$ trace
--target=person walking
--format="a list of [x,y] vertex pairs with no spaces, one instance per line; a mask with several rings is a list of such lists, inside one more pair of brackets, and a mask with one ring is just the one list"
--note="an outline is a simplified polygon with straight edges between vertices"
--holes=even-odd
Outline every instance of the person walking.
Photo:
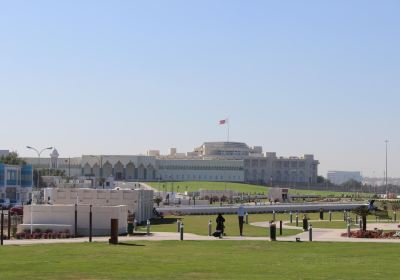
[[243,206],[244,205],[240,205],[237,212],[239,224],[240,236],[243,236],[243,228],[244,220],[245,210]]
[[222,237],[224,234],[224,228],[225,228],[224,224],[225,220],[222,215],[223,214],[218,214],[218,217],[216,219],[217,226],[216,227],[216,231],[220,233],[219,238],[223,238]]

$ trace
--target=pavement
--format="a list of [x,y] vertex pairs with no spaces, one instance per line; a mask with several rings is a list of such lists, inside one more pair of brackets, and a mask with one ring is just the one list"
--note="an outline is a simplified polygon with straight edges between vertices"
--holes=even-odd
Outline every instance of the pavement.
[[[313,242],[359,242],[382,243],[400,243],[400,239],[372,239],[354,238],[342,237],[341,234],[346,232],[346,229],[333,229],[313,228]],[[176,232],[154,232],[149,235],[136,235],[119,237],[119,243],[139,241],[153,241],[176,240],[180,240],[180,234]],[[82,237],[80,238],[58,239],[33,239],[19,240],[15,239],[11,240],[4,240],[4,245],[23,245],[46,244],[80,243],[89,242],[89,237]],[[190,233],[184,233],[184,240],[199,241],[224,241],[228,240],[241,241],[270,241],[270,237],[225,236],[221,239],[210,236],[203,236]],[[398,223],[369,223],[367,227],[369,229],[379,228],[385,230],[400,230],[398,227]],[[301,241],[309,241],[309,232],[302,232],[296,235],[283,237],[276,236],[278,241],[296,241],[296,238],[300,238]],[[109,237],[93,237],[92,242],[108,242]],[[254,226],[265,227],[265,228],[269,227],[269,222],[255,222],[250,224]],[[288,229],[299,229],[301,228],[289,225],[289,221],[285,221],[283,224],[283,230]],[[313,220],[308,221],[312,224]]]
[[[382,243],[400,243],[400,239],[380,239],[360,238],[356,238],[342,237],[341,234],[347,232],[347,229],[338,229],[316,228],[312,228],[312,242],[359,242]],[[372,230],[376,228],[384,230],[400,230],[398,227],[398,223],[367,223],[367,230]],[[302,241],[309,241],[309,232],[307,231],[296,235],[277,238],[280,241],[295,241],[297,237]],[[285,221],[283,224],[283,229],[302,229],[299,227],[289,225],[289,221]],[[254,226],[269,227],[269,222],[254,222],[256,223],[249,223]],[[319,220],[309,220],[310,225],[314,222],[324,222]],[[325,221],[325,222],[329,223],[329,221]],[[356,229],[352,229],[353,232]]]

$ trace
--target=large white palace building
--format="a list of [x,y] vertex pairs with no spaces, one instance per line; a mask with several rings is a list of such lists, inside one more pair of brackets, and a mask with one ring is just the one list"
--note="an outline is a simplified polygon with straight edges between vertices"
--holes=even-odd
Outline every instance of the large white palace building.
[[63,170],[67,176],[73,177],[104,178],[112,177],[116,180],[135,181],[189,181],[220,181],[287,184],[293,183],[306,184],[312,184],[317,182],[318,166],[319,162],[315,160],[313,155],[305,155],[301,157],[277,157],[276,153],[263,153],[261,146],[250,147],[244,143],[236,142],[206,142],[192,152],[178,154],[175,148],[171,148],[169,155],[161,155],[158,150],[149,150],[146,155],[85,155],[73,158],[59,158],[58,150],[53,150],[49,158],[40,158],[40,166],[38,158],[24,158],[27,162],[35,167]]

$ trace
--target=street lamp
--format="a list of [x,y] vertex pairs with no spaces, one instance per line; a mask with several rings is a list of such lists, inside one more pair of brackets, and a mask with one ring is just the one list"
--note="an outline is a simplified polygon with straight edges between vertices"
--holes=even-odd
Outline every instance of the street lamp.
[[40,161],[40,157],[43,151],[44,152],[46,150],[50,150],[54,148],[52,147],[48,147],[43,149],[39,151],[39,150],[35,148],[30,146],[26,146],[27,149],[29,149],[33,150],[37,153],[38,157],[38,169],[37,167],[38,171],[37,182],[36,187],[39,188],[39,175]]
[[[40,161],[40,154],[46,150],[50,150],[54,147],[50,147],[44,148],[43,149],[39,151],[39,150],[35,148],[30,146],[26,146],[27,150],[28,149],[34,150],[37,154],[38,156],[38,160],[37,177],[37,189],[39,189],[39,179],[40,173],[39,175]],[[32,206],[33,202],[33,189],[31,193],[31,194],[30,217],[31,222],[30,220],[31,225],[30,229],[31,235],[33,232],[33,210]]]
[[387,197],[388,195],[388,144],[389,140],[385,140],[386,152],[386,163],[385,180],[385,186],[386,198],[389,198]]

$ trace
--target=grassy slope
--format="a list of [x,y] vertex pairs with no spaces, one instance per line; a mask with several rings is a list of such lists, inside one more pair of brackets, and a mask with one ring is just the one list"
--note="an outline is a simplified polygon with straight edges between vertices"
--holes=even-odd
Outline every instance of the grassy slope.
[[183,241],[164,241],[160,242],[139,242],[134,246],[114,246],[103,243],[96,243],[22,246],[5,246],[0,248],[1,279],[163,279],[352,279],[398,279],[400,272],[398,261],[399,244],[349,243],[303,243],[246,241]]
[[[185,181],[181,182],[174,182],[173,184],[170,182],[149,182],[148,184],[157,189],[163,191],[163,185],[165,186],[165,190],[171,191],[173,186],[175,193],[177,191],[179,185],[179,192],[183,192],[186,191],[186,185],[188,191],[197,191],[201,189],[208,190],[231,190],[239,192],[252,193],[262,193],[267,194],[269,190],[269,187],[265,186],[240,183],[221,182],[191,181]],[[342,196],[342,194],[353,194],[355,193],[339,192],[326,191],[310,190],[297,190],[292,189],[289,193],[296,194],[312,194],[326,196],[330,195],[337,196]]]

